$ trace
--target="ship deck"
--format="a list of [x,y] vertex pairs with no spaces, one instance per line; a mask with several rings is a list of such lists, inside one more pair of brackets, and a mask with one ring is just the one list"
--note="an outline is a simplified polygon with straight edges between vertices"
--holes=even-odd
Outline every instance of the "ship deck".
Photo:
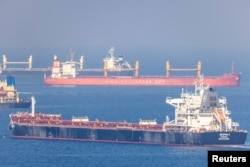
[[17,114],[13,115],[11,115],[11,120],[16,123],[22,125],[43,126],[63,127],[78,128],[86,128],[107,129],[128,129],[137,130],[162,131],[163,124],[150,124],[130,123],[125,122],[127,121],[121,122],[115,122],[97,121],[99,120],[93,121],[82,121],[62,120],[60,116],[61,115],[49,115],[51,116],[40,114],[36,114],[33,118],[30,114],[26,113],[22,113],[18,115]]
[[[15,114],[11,114],[10,117],[12,123],[20,125],[32,126],[47,127],[55,127],[76,128],[97,129],[117,129],[115,130],[124,129],[142,131],[166,132],[187,132],[190,127],[183,125],[177,125],[179,126],[168,124],[168,125],[152,123],[148,122],[149,123],[129,123],[125,121],[121,122],[109,122],[96,120],[96,121],[83,120],[79,121],[75,121],[74,119],[70,120],[63,120],[61,116],[62,115],[46,114],[37,113],[33,116],[27,112],[22,112]],[[203,132],[208,131],[203,128],[198,129],[200,130],[197,129],[193,132]],[[230,131],[238,132],[243,131],[238,129],[233,129]]]

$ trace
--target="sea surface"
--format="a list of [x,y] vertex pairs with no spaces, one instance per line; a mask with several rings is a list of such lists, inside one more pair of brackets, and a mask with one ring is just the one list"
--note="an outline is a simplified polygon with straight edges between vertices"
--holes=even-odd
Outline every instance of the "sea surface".
[[[26,111],[30,112],[30,109],[0,109],[0,166],[7,167],[48,167],[56,166],[65,167],[72,166],[76,167],[81,166],[91,167],[134,166],[153,167],[151,166],[162,167],[168,166],[183,167],[188,167],[192,166],[201,167],[207,166],[207,156],[208,150],[250,150],[250,139],[249,134],[245,146],[235,147],[202,147],[180,146],[164,146],[150,145],[128,144],[105,143],[89,142],[65,141],[37,140],[33,139],[12,139],[11,133],[8,129],[9,121],[9,114],[19,111]],[[139,122],[140,119],[156,119],[158,123],[163,123],[166,119],[167,114],[171,120],[174,118],[174,108],[165,103],[166,97],[179,97],[183,87],[111,87],[101,86],[97,87],[93,86],[47,86],[43,84],[43,76],[16,76],[16,87],[22,98],[29,98],[34,95],[36,102],[36,111],[41,112],[55,114],[62,114],[63,119],[70,119],[74,116],[88,116],[90,120],[94,120]],[[227,96],[228,108],[232,113],[231,115],[234,121],[238,121],[243,129],[250,131],[250,80],[243,72],[240,87],[224,87],[216,88],[220,96]],[[193,91],[193,87],[184,87],[185,90]]]

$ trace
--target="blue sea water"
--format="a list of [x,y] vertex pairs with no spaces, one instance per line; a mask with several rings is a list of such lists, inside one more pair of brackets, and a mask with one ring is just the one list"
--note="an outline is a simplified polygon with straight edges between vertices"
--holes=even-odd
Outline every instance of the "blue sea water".
[[[142,166],[146,167],[159,166],[171,166],[180,167],[191,166],[202,167],[207,166],[207,154],[208,150],[250,150],[250,139],[248,136],[245,146],[239,147],[193,147],[144,145],[128,144],[102,143],[67,141],[35,140],[31,139],[15,139],[11,138],[11,131],[8,130],[9,120],[9,114],[19,111],[25,111],[25,109],[2,109],[0,112],[0,166],[13,167],[26,167],[75,166],[98,166],[107,167],[116,166]],[[16,86],[22,98],[30,98],[33,94],[36,99],[36,111],[40,112],[56,114],[62,114],[63,119],[71,119],[72,116],[88,116],[90,120],[120,121],[137,122],[141,119],[156,119],[158,123],[164,122],[167,114],[172,120],[174,116],[174,108],[166,104],[165,100],[167,96],[174,97],[179,97],[182,87],[107,87],[103,86],[99,87],[89,86],[47,86],[43,84],[43,76],[23,77],[19,76],[15,78],[16,80]],[[220,96],[227,97],[229,109],[232,111],[232,115],[233,120],[238,121],[242,129],[250,130],[250,126],[249,122],[250,116],[250,108],[249,104],[250,98],[250,80],[243,75],[240,87],[230,87],[216,88]],[[185,88],[191,91],[192,88]]]
[[[249,136],[244,147],[240,147],[184,147],[126,144],[102,143],[81,142],[69,141],[59,141],[24,139],[15,139],[11,138],[11,133],[8,129],[9,120],[8,115],[17,111],[17,109],[6,109],[0,111],[0,162],[1,166],[19,167],[20,166],[97,166],[174,166],[207,166],[207,154],[208,150],[244,150],[250,148],[250,141]],[[138,122],[140,118],[145,119],[155,119],[160,123],[166,120],[166,115],[173,119],[173,108],[165,103],[165,96],[178,97],[182,88],[158,87],[109,87],[75,86],[56,87],[43,85],[43,77],[16,77],[16,82],[17,88],[20,92],[20,96],[29,98],[33,94],[37,100],[36,111],[48,113],[61,114],[65,119],[69,119],[73,116],[83,116],[87,115],[92,120],[96,119],[110,121],[121,121]],[[250,127],[249,122],[249,108],[248,104],[250,99],[248,82],[243,82],[240,87],[228,88],[216,88],[220,95],[228,97],[229,108],[232,112],[232,116],[235,120],[240,122],[241,127],[249,131]]]

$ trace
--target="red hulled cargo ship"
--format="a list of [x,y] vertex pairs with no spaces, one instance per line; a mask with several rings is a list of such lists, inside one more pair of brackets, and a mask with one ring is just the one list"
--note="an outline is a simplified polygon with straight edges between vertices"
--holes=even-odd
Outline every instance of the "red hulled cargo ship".
[[[139,76],[139,63],[137,60],[133,69],[128,62],[124,61],[122,57],[116,58],[114,56],[114,49],[113,47],[109,50],[110,56],[104,59],[104,69],[83,69],[83,57],[80,58],[80,63],[73,61],[73,56],[71,53],[71,60],[61,63],[55,55],[54,59],[50,77],[45,75],[44,80],[45,85],[83,85],[106,86],[192,86],[196,83],[199,83],[201,74],[201,62],[199,61],[196,68],[188,69],[170,68],[170,64],[167,60],[166,65],[166,76]],[[214,87],[219,86],[239,86],[240,79],[241,75],[237,73],[234,73],[234,67],[232,64],[232,73],[226,74],[219,76],[203,76],[203,80],[204,84],[209,85]],[[197,71],[197,76],[170,76],[170,71]],[[80,68],[76,67],[79,66]]]

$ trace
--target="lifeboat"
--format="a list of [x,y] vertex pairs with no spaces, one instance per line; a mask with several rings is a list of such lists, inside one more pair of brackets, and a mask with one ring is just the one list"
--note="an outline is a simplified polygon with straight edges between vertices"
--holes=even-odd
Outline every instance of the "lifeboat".
[[6,96],[8,92],[3,90],[0,90],[0,96]]

